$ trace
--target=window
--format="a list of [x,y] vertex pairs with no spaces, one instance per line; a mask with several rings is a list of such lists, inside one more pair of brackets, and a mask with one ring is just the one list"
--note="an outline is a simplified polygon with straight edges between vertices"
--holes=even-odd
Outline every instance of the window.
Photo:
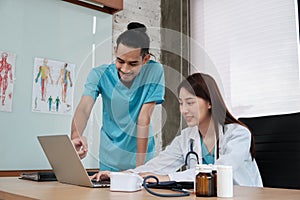
[[[191,0],[191,62],[194,67],[190,71],[199,71],[208,73],[215,77],[220,87],[223,92],[223,96],[229,108],[234,115],[238,117],[247,117],[300,112],[300,78],[298,55],[299,38],[297,4],[296,0],[254,0],[250,1],[230,0],[223,1],[217,0]],[[204,50],[199,50],[203,47]]]

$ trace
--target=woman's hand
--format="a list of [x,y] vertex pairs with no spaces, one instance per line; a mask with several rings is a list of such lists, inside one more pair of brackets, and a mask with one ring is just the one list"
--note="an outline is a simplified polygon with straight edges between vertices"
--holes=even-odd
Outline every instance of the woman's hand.
[[95,179],[97,181],[105,180],[109,180],[110,178],[110,171],[99,171],[99,172],[91,176],[90,175],[90,180],[94,180]]

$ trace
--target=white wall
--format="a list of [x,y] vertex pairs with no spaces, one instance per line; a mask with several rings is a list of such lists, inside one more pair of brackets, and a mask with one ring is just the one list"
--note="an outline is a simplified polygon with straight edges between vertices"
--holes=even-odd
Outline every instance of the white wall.
[[[70,134],[71,120],[72,116],[37,113],[31,112],[33,69],[34,57],[46,57],[50,59],[76,64],[76,71],[74,95],[74,107],[78,104],[87,74],[92,65],[92,43],[99,44],[99,48],[96,49],[96,65],[100,62],[108,62],[112,60],[112,16],[98,11],[85,8],[72,4],[58,0],[0,0],[0,22],[1,26],[0,37],[0,51],[7,51],[17,53],[14,86],[13,108],[12,112],[0,112],[0,151],[1,157],[0,166],[0,170],[39,169],[49,169],[50,167],[46,158],[36,138],[37,135],[56,134]],[[99,164],[90,157],[85,160],[86,167],[94,167]],[[93,16],[97,18],[97,27],[96,34],[92,34]]]

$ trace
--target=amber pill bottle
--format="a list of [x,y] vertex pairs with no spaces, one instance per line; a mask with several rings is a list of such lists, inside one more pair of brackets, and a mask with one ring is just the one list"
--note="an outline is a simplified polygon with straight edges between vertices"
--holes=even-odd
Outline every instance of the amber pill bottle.
[[196,183],[195,188],[196,186],[196,196],[199,197],[211,197],[215,196],[215,184],[213,175],[211,169],[200,169],[198,174],[197,174],[195,179]]

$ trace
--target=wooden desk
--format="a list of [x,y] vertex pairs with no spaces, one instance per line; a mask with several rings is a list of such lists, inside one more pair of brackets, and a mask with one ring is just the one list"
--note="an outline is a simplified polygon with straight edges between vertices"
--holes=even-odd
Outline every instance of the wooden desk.
[[[53,199],[58,200],[62,199],[66,200],[87,199],[95,199],[118,200],[126,199],[135,200],[135,199],[142,200],[140,199],[146,200],[159,199],[159,198],[148,193],[144,190],[132,193],[116,192],[110,192],[109,188],[90,188],[59,183],[55,181],[53,182],[37,182],[25,180],[20,180],[16,177],[2,177],[0,180],[0,199],[8,200],[12,199],[14,200],[27,199],[25,200],[34,199]],[[247,200],[300,200],[300,190],[277,189],[273,188],[260,188],[242,187],[234,186],[234,198],[225,198],[223,199]],[[211,200],[222,199],[222,198],[202,198],[191,195],[186,197],[171,198],[174,199],[204,199]],[[164,189],[163,192],[167,192]]]

